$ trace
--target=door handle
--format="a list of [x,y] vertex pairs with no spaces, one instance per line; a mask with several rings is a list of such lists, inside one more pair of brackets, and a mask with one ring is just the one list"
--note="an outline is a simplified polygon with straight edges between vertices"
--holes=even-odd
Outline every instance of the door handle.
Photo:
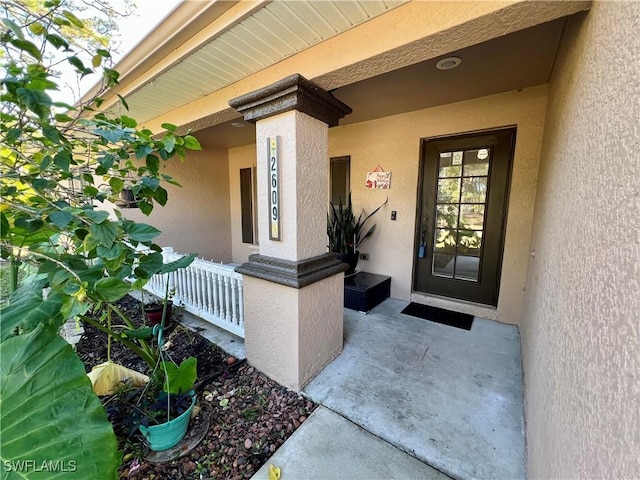
[[418,258],[425,258],[426,254],[426,237],[427,229],[426,224],[423,224],[422,227],[420,243],[418,249]]

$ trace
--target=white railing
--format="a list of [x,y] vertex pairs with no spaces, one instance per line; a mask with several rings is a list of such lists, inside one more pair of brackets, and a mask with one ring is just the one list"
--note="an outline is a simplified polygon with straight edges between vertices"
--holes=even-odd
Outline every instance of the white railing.
[[[154,275],[144,288],[148,291],[160,297],[164,297],[167,280],[174,304],[180,304],[189,312],[244,339],[243,279],[242,275],[234,271],[235,265],[220,264],[197,258],[187,267],[168,274]],[[182,255],[175,253],[172,248],[163,248],[163,255],[165,263],[179,259]]]

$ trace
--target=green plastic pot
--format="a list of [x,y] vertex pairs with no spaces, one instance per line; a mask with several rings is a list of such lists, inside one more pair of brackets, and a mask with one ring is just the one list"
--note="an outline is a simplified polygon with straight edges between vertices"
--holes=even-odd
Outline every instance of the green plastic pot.
[[196,402],[196,397],[195,392],[191,391],[192,402],[190,407],[182,414],[176,418],[167,422],[158,425],[154,425],[147,427],[143,425],[138,426],[141,432],[149,444],[151,450],[158,451],[166,450],[178,444],[185,435],[188,428],[190,416]]

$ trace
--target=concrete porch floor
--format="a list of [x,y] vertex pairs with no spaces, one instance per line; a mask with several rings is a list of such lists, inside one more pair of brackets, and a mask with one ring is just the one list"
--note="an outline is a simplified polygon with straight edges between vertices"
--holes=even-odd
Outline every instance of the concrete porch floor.
[[[348,309],[344,309],[344,351],[332,362],[304,389],[303,394],[322,405],[284,444],[253,478],[268,478],[268,467],[271,462],[282,469],[284,479],[322,479],[326,478],[365,479],[427,479],[460,478],[526,479],[523,395],[519,334],[516,327],[476,317],[470,332],[401,314],[407,302],[389,299],[365,315]],[[185,312],[182,322],[238,358],[244,358],[243,340]]]
[[401,314],[407,302],[389,299],[366,315],[345,309],[344,352],[323,370],[304,390],[305,395],[379,438],[453,478],[488,478],[513,479],[526,478],[523,396],[519,334],[516,327],[476,318],[470,332]]

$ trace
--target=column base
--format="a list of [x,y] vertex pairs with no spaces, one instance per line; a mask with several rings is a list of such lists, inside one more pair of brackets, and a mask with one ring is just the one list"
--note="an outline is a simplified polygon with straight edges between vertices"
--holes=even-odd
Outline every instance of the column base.
[[344,287],[343,274],[328,277],[302,288],[294,288],[252,276],[244,276],[245,322],[245,349],[248,362],[253,366],[284,386],[299,392],[311,380],[331,361],[341,353],[343,345],[343,303]]

